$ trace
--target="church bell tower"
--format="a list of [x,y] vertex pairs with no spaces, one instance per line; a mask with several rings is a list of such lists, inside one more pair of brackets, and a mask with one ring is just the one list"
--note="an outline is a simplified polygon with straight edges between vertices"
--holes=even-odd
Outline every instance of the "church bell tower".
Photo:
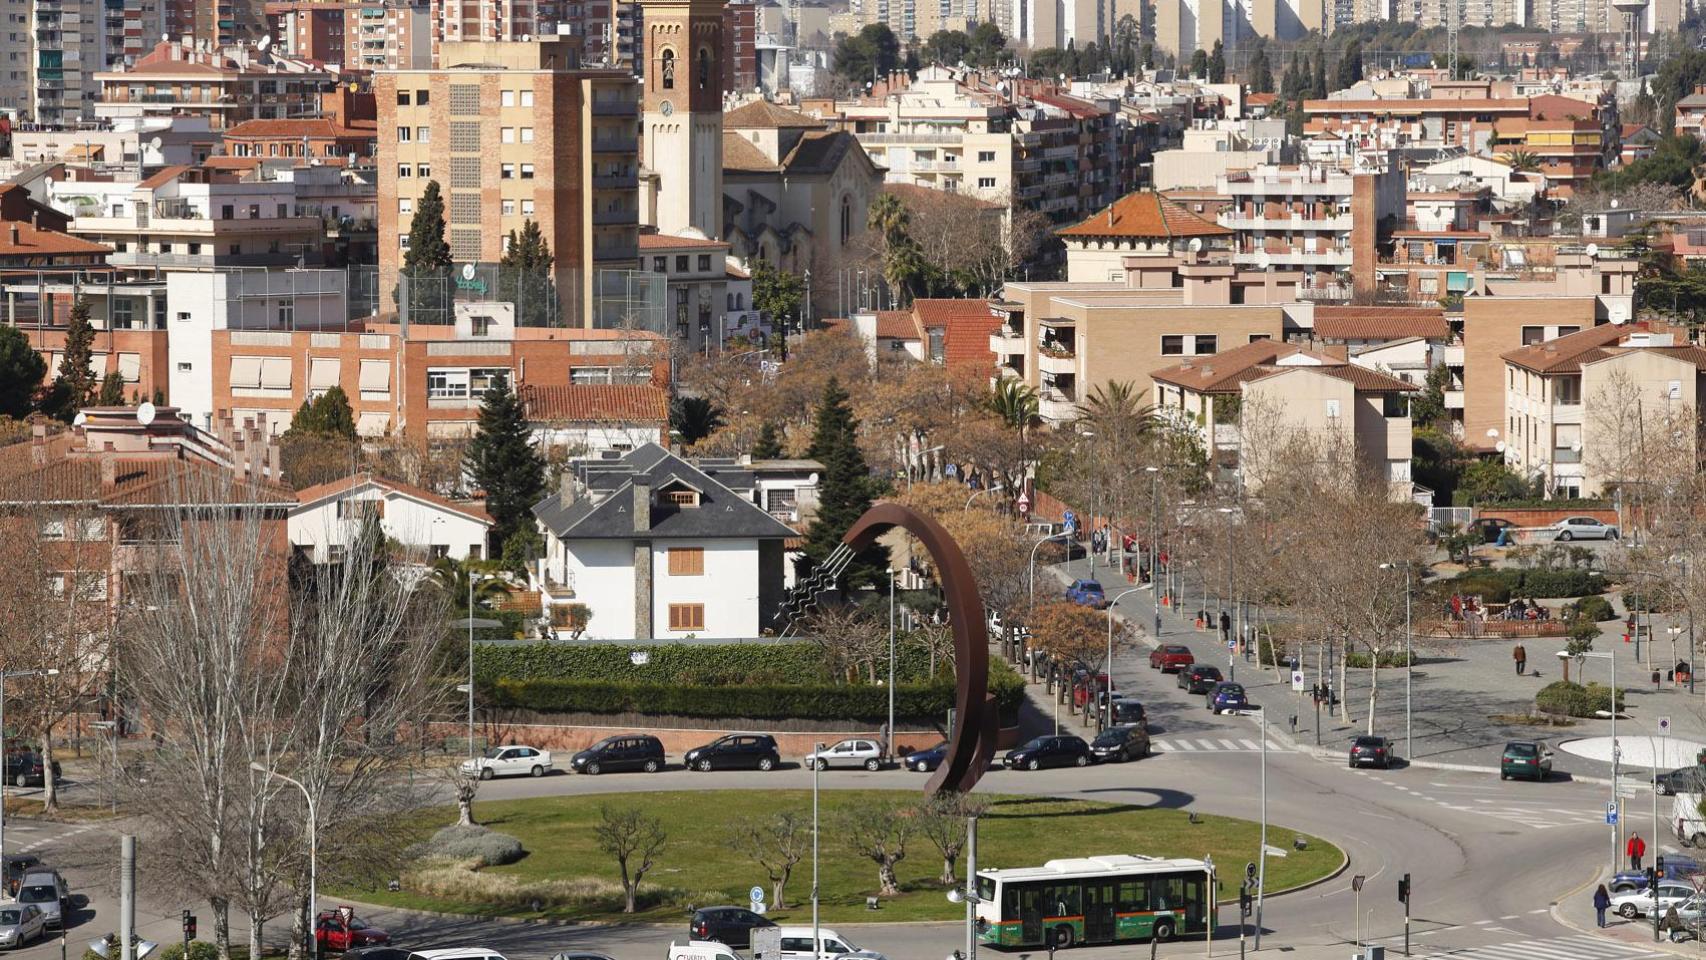
[[642,105],[643,165],[656,180],[655,221],[660,232],[671,235],[692,227],[708,238],[719,238],[722,232],[723,164],[722,135],[722,89],[724,46],[723,0],[639,0],[643,20],[644,86]]

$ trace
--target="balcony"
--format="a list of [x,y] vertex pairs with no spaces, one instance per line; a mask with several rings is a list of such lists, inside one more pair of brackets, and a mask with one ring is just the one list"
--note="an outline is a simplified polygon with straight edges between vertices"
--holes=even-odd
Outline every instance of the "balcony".
[[[111,253],[107,258],[109,264],[116,267],[147,268],[210,269],[217,267],[248,266],[271,267],[284,267],[296,265],[298,255],[293,253],[229,254],[192,254],[156,253],[137,251],[125,251]],[[313,260],[318,261],[317,255]]]
[[630,117],[637,115],[638,105],[636,101],[617,98],[596,98],[592,101],[591,109],[594,116],[617,117],[625,116]]
[[1271,217],[1223,213],[1219,219],[1221,225],[1233,229],[1256,230],[1336,232],[1349,232],[1352,228],[1352,217],[1348,215],[1318,218],[1290,217]]
[[1464,366],[1464,347],[1462,343],[1446,344],[1443,349],[1443,362],[1447,367],[1460,368]]
[[963,142],[964,132],[932,131],[909,133],[854,133],[855,138],[863,145],[959,144]]
[[1349,249],[1323,252],[1306,252],[1294,250],[1282,251],[1266,251],[1252,250],[1235,254],[1234,261],[1240,264],[1258,265],[1264,257],[1266,263],[1276,266],[1292,265],[1301,266],[1340,266],[1349,267],[1352,263],[1352,254]]
[[637,138],[631,137],[602,137],[593,139],[590,150],[595,153],[619,153],[632,154],[637,152]]
[[1460,410],[1464,409],[1464,391],[1461,389],[1443,391],[1444,407],[1449,410]]
[[638,211],[634,209],[624,209],[620,210],[602,210],[596,211],[591,215],[594,225],[624,225],[637,224]]
[[592,186],[596,189],[634,190],[637,186],[637,177],[634,173],[620,175],[596,175],[592,177]]
[[1046,388],[1039,397],[1038,408],[1039,416],[1044,420],[1058,423],[1070,421],[1078,417],[1079,411],[1076,400],[1056,389]]
[[1550,411],[1552,421],[1554,425],[1579,425],[1583,423],[1583,415],[1584,405],[1580,403],[1558,403],[1552,405]]
[[1022,331],[1015,331],[1004,326],[998,328],[989,335],[989,348],[992,353],[1002,357],[1025,354],[1025,341]]

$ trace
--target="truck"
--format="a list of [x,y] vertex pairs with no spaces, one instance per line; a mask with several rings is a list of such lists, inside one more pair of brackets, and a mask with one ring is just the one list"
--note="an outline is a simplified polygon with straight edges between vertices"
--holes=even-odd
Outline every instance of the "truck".
[[1702,794],[1696,793],[1679,792],[1674,796],[1671,814],[1671,824],[1678,842],[1684,847],[1699,847],[1706,848],[1706,816],[1701,813]]

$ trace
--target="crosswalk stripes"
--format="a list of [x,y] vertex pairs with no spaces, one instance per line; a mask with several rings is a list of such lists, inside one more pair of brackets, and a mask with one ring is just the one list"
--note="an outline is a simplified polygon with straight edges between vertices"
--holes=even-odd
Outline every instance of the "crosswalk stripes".
[[[1151,750],[1158,753],[1199,752],[1257,752],[1261,750],[1260,742],[1253,739],[1196,737],[1192,738],[1176,737],[1151,740]],[[1268,747],[1270,752],[1283,752],[1287,750],[1270,740]]]
[[1649,947],[1626,944],[1591,935],[1576,935],[1567,937],[1516,941],[1484,947],[1436,950],[1426,955],[1437,960],[1632,960],[1663,955]]

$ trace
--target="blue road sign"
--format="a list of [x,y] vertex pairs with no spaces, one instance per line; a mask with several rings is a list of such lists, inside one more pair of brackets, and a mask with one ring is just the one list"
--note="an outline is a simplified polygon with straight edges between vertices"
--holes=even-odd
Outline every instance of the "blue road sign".
[[1614,801],[1607,803],[1605,813],[1605,823],[1608,825],[1617,825],[1619,816],[1618,809],[1618,804]]

